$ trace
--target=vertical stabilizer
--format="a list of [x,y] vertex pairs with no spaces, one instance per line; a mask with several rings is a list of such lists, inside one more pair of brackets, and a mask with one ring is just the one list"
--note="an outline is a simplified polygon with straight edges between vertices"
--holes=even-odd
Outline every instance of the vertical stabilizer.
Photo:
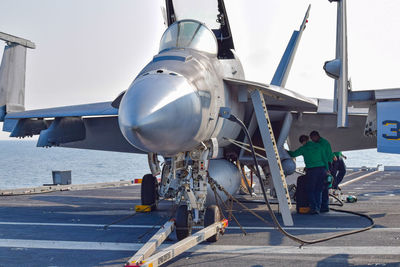
[[0,40],[6,41],[8,43],[5,47],[0,67],[0,121],[3,121],[6,114],[11,112],[24,111],[25,86],[26,58],[26,52],[27,48],[35,48],[35,45],[31,42],[27,40],[0,32]]
[[285,86],[297,49],[303,32],[306,27],[307,20],[309,16],[311,5],[309,6],[299,30],[298,31],[294,31],[289,42],[285,51],[278,66],[271,82],[271,84],[283,87]]
[[334,90],[334,111],[337,112],[337,127],[348,127],[348,121],[347,117],[348,113],[347,109],[348,101],[348,65],[347,42],[347,27],[346,0],[328,0],[331,2],[337,2],[337,21],[336,44],[336,59],[329,61],[325,62],[324,69],[327,75],[335,79]]

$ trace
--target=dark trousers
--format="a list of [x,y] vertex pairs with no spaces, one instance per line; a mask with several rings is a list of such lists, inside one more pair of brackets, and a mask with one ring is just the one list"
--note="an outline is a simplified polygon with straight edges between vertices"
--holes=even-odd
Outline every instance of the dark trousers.
[[[327,182],[327,175],[325,170],[325,175],[323,175],[323,184],[321,198],[321,203],[320,210],[329,210],[329,187],[328,189],[329,184]],[[329,163],[329,169],[331,173],[331,174],[334,178],[335,181],[335,177],[333,174],[335,171],[334,161],[333,163]]]
[[307,169],[307,180],[308,178],[307,188],[306,188],[311,210],[319,211],[321,207],[322,192],[324,179],[326,178],[326,169],[323,167],[314,167],[316,168],[311,168]]
[[325,181],[326,180],[326,176],[325,174],[324,181],[322,191],[321,200],[321,205],[320,210],[323,211],[329,210],[329,190],[328,185]]
[[346,166],[342,158],[337,159],[339,160],[333,162],[333,166],[331,172],[331,173],[334,178],[334,182],[332,188],[334,189],[338,189],[338,185],[340,184],[344,177],[346,173]]

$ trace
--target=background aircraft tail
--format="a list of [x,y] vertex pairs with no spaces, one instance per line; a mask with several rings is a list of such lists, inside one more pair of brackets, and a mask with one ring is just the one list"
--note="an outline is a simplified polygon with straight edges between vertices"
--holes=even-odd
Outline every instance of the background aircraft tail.
[[299,30],[298,31],[294,31],[283,55],[278,66],[271,82],[271,84],[283,87],[285,86],[292,64],[295,55],[303,32],[306,27],[307,20],[309,16],[311,5],[309,6]]
[[35,48],[35,44],[27,40],[14,36],[0,32],[0,40],[6,41],[7,45],[5,47],[0,67],[0,121],[4,121],[4,118],[7,113],[20,111],[24,111],[25,87],[26,55],[27,48]]

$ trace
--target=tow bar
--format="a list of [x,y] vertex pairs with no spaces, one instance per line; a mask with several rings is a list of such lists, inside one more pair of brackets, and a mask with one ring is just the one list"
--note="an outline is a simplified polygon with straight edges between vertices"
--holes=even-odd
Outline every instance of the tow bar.
[[144,266],[155,267],[160,266],[170,260],[211,237],[219,233],[224,233],[225,229],[228,225],[228,220],[225,219],[215,223],[176,243],[161,250],[157,253],[151,256],[156,250],[175,228],[175,222],[172,220],[167,221],[149,241],[145,243],[143,247],[135,253],[135,255],[130,258],[124,267],[140,267]]

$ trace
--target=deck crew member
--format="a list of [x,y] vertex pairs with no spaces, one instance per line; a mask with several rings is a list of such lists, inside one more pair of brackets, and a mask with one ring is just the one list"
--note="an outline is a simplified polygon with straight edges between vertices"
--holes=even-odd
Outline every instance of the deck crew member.
[[343,155],[341,151],[340,151],[332,153],[336,156],[336,160],[333,161],[332,173],[331,171],[331,173],[334,178],[334,183],[333,181],[332,189],[338,189],[338,186],[341,182],[346,173],[346,166],[343,159],[343,158],[346,159],[348,158],[344,155]]
[[[324,153],[324,158],[327,160],[328,164],[328,171],[332,171],[333,161],[336,160],[336,157],[332,152],[331,146],[329,142],[329,141],[321,137],[317,131],[313,131],[310,133],[310,137],[312,141],[322,146]],[[329,192],[328,185],[326,181],[327,174],[326,174],[320,178],[323,180],[322,198],[321,201],[321,207],[320,212],[329,212]]]
[[308,197],[310,204],[310,214],[318,214],[320,209],[321,203],[321,198],[323,183],[323,179],[320,177],[325,177],[327,172],[328,164],[326,158],[325,160],[324,148],[318,143],[313,142],[309,140],[308,136],[303,135],[298,139],[303,145],[295,151],[287,151],[291,157],[296,157],[302,155],[304,159],[305,165],[307,170],[306,173],[308,179],[306,189]]

